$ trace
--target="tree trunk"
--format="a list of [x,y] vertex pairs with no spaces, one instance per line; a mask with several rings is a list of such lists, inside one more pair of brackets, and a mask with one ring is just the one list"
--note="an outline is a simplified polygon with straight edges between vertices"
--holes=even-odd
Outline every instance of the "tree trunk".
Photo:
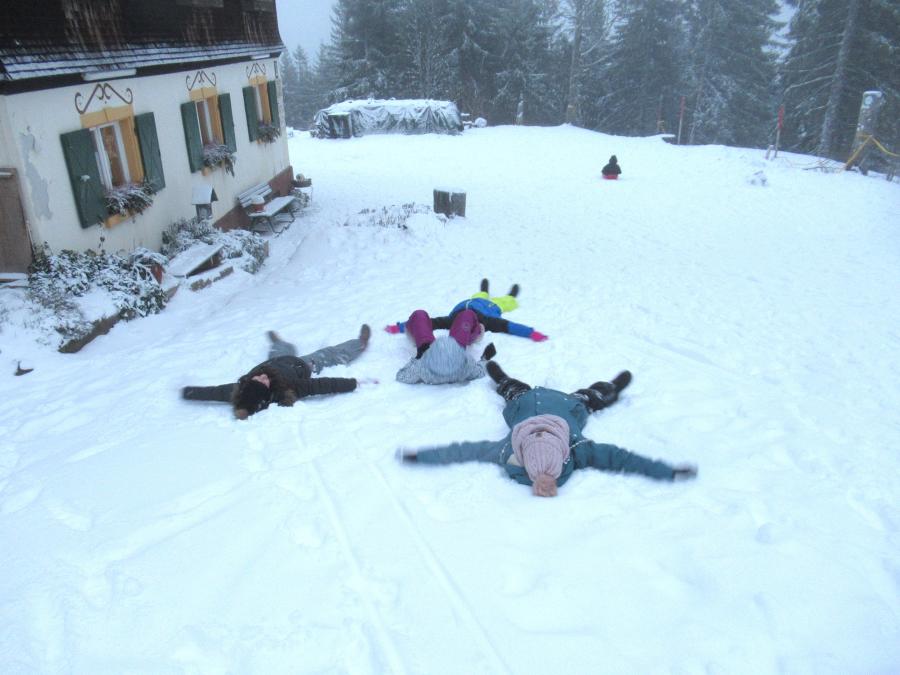
[[572,57],[570,67],[568,92],[565,116],[565,123],[576,124],[578,120],[578,100],[579,96],[578,77],[581,65],[581,47],[585,14],[585,5],[584,0],[577,0],[573,3],[575,8],[574,25],[574,32],[572,48]]
[[860,0],[848,0],[847,16],[836,63],[834,75],[831,85],[822,126],[819,145],[819,154],[828,157],[835,157],[837,152],[838,112],[843,92],[846,87],[851,44],[857,33]]

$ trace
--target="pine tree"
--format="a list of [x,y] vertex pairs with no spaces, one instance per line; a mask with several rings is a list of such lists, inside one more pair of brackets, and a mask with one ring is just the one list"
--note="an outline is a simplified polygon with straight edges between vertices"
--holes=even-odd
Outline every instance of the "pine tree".
[[329,44],[322,44],[319,49],[316,60],[316,64],[312,80],[312,89],[317,106],[320,109],[347,99],[347,91],[340,84],[340,61],[335,48]]
[[607,14],[604,0],[563,0],[560,9],[566,32],[571,40],[568,50],[568,63],[565,119],[566,123],[582,125],[595,115],[588,109],[589,94],[598,92],[597,67],[603,57],[609,36],[610,24],[607,20]]
[[765,146],[775,106],[771,88],[775,75],[774,58],[768,48],[776,24],[771,17],[777,8],[773,0],[693,0],[687,16],[691,54],[685,93],[690,115],[686,136],[687,143],[716,143],[745,146]]
[[492,58],[486,62],[493,67],[494,81],[494,92],[490,99],[489,113],[495,120],[510,122],[515,119],[518,106],[522,102],[525,118],[530,123],[556,123],[562,117],[562,102],[565,83],[555,82],[547,74],[553,59],[550,44],[551,37],[550,22],[554,6],[535,0],[505,0],[494,4],[494,11],[487,24],[492,30]]
[[298,93],[297,115],[299,120],[297,127],[306,128],[310,126],[316,112],[323,107],[323,103],[326,98],[316,85],[316,80],[313,70],[310,66],[308,58],[304,49],[298,45],[295,50],[293,56],[297,71]]
[[493,12],[493,3],[489,0],[448,0],[448,12],[446,21],[442,27],[446,35],[447,57],[449,64],[448,98],[455,101],[461,112],[468,112],[474,117],[489,117],[489,102],[494,90],[494,72],[491,66],[492,46],[490,39],[489,20]]
[[283,93],[285,117],[285,122],[288,126],[297,127],[301,125],[302,119],[299,108],[300,104],[300,91],[297,67],[293,58],[290,52],[286,50],[282,55],[280,62],[281,75],[283,87]]
[[887,137],[896,141],[900,108],[900,66],[898,41],[900,37],[900,6],[893,0],[798,0],[797,11],[791,20],[789,36],[793,43],[782,68],[784,99],[787,114],[786,139],[788,147],[837,159],[846,159],[855,130],[863,91],[876,89],[885,92],[887,102],[881,113]]
[[333,39],[333,45],[337,57],[340,86],[348,98],[389,97],[396,95],[395,87],[403,78],[402,47],[397,30],[399,26],[398,16],[399,0],[338,0],[334,10],[335,33]]
[[677,103],[682,89],[682,75],[685,71],[685,31],[680,1],[672,0],[632,0],[623,4],[621,22],[612,40],[611,53],[603,67],[603,76],[606,83],[605,90],[596,102],[599,110],[598,125],[603,131],[629,135],[644,135],[670,130],[677,117]]
[[453,98],[453,50],[447,38],[446,24],[451,20],[451,10],[447,0],[402,0],[399,12],[399,30],[404,46],[404,72],[398,89],[410,97],[440,99]]

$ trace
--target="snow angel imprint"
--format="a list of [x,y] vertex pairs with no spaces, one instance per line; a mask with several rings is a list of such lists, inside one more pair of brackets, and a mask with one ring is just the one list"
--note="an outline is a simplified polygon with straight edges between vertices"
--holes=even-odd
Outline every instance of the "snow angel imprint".
[[[489,283],[487,279],[483,279],[478,293],[456,305],[447,316],[432,317],[423,309],[415,310],[406,322],[400,322],[386,326],[385,330],[390,333],[407,333],[416,345],[417,354],[398,371],[396,378],[399,382],[410,383],[442,384],[468,381],[485,376],[485,365],[497,352],[492,343],[488,345],[477,362],[467,351],[467,347],[480,340],[485,331],[502,332],[539,341],[547,340],[547,336],[528,326],[503,319],[501,315],[518,307],[519,285],[514,283],[507,295],[495,297],[489,296]],[[449,335],[435,338],[434,329],[449,329]]]
[[591,413],[612,405],[631,380],[630,371],[623,371],[610,382],[600,381],[570,394],[540,387],[533,388],[521,381],[509,377],[495,361],[487,364],[487,371],[496,384],[498,392],[507,402],[502,415],[511,430],[504,439],[497,441],[465,442],[425,449],[400,451],[401,461],[425,464],[440,464],[470,461],[492,462],[501,465],[510,477],[520,483],[532,486],[533,495],[547,497],[556,496],[558,487],[566,482],[574,470],[591,467],[606,471],[641,474],[659,480],[681,480],[696,477],[697,468],[689,464],[670,465],[662,461],[652,460],[611,444],[597,443],[583,436],[582,431]]
[[266,408],[273,402],[283,406],[292,406],[298,399],[308,396],[352,392],[361,384],[378,382],[371,379],[312,377],[328,366],[349,363],[356,359],[367,347],[371,334],[370,326],[363,324],[357,337],[334,346],[325,347],[305,356],[297,357],[295,345],[281,339],[274,331],[267,332],[271,343],[268,360],[261,363],[239,378],[238,382],[212,386],[187,386],[182,389],[182,397],[189,400],[217,401],[231,403],[236,418],[244,419]]

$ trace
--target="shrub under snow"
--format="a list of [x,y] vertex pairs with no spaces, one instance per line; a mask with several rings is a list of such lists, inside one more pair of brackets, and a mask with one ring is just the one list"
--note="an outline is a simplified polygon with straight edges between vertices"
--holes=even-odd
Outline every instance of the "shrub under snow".
[[148,264],[133,256],[126,257],[105,252],[78,252],[66,250],[54,255],[45,245],[36,255],[30,270],[28,295],[31,300],[52,313],[56,330],[67,340],[83,337],[92,329],[92,320],[103,317],[88,317],[78,300],[98,291],[106,296],[107,304],[125,320],[160,312],[167,302],[167,295],[153,277]]
[[241,230],[222,231],[214,227],[210,221],[193,218],[176,221],[162,235],[162,253],[170,259],[198,242],[223,245],[222,254],[224,258],[231,259],[242,269],[252,274],[259,270],[267,255],[266,244],[262,237],[252,232]]

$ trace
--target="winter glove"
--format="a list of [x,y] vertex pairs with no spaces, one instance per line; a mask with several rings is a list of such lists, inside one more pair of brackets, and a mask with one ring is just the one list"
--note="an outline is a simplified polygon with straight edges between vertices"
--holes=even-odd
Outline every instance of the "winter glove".
[[539,331],[533,330],[529,337],[532,340],[536,342],[541,342],[547,340],[548,336],[541,333]]
[[391,334],[396,334],[400,333],[400,327],[396,324],[391,324],[385,327],[385,331]]
[[489,343],[483,351],[481,356],[481,360],[485,361],[489,361],[496,355],[497,351],[493,343]]
[[696,478],[698,473],[698,468],[696,465],[688,464],[680,464],[673,467],[673,481],[683,481]]

